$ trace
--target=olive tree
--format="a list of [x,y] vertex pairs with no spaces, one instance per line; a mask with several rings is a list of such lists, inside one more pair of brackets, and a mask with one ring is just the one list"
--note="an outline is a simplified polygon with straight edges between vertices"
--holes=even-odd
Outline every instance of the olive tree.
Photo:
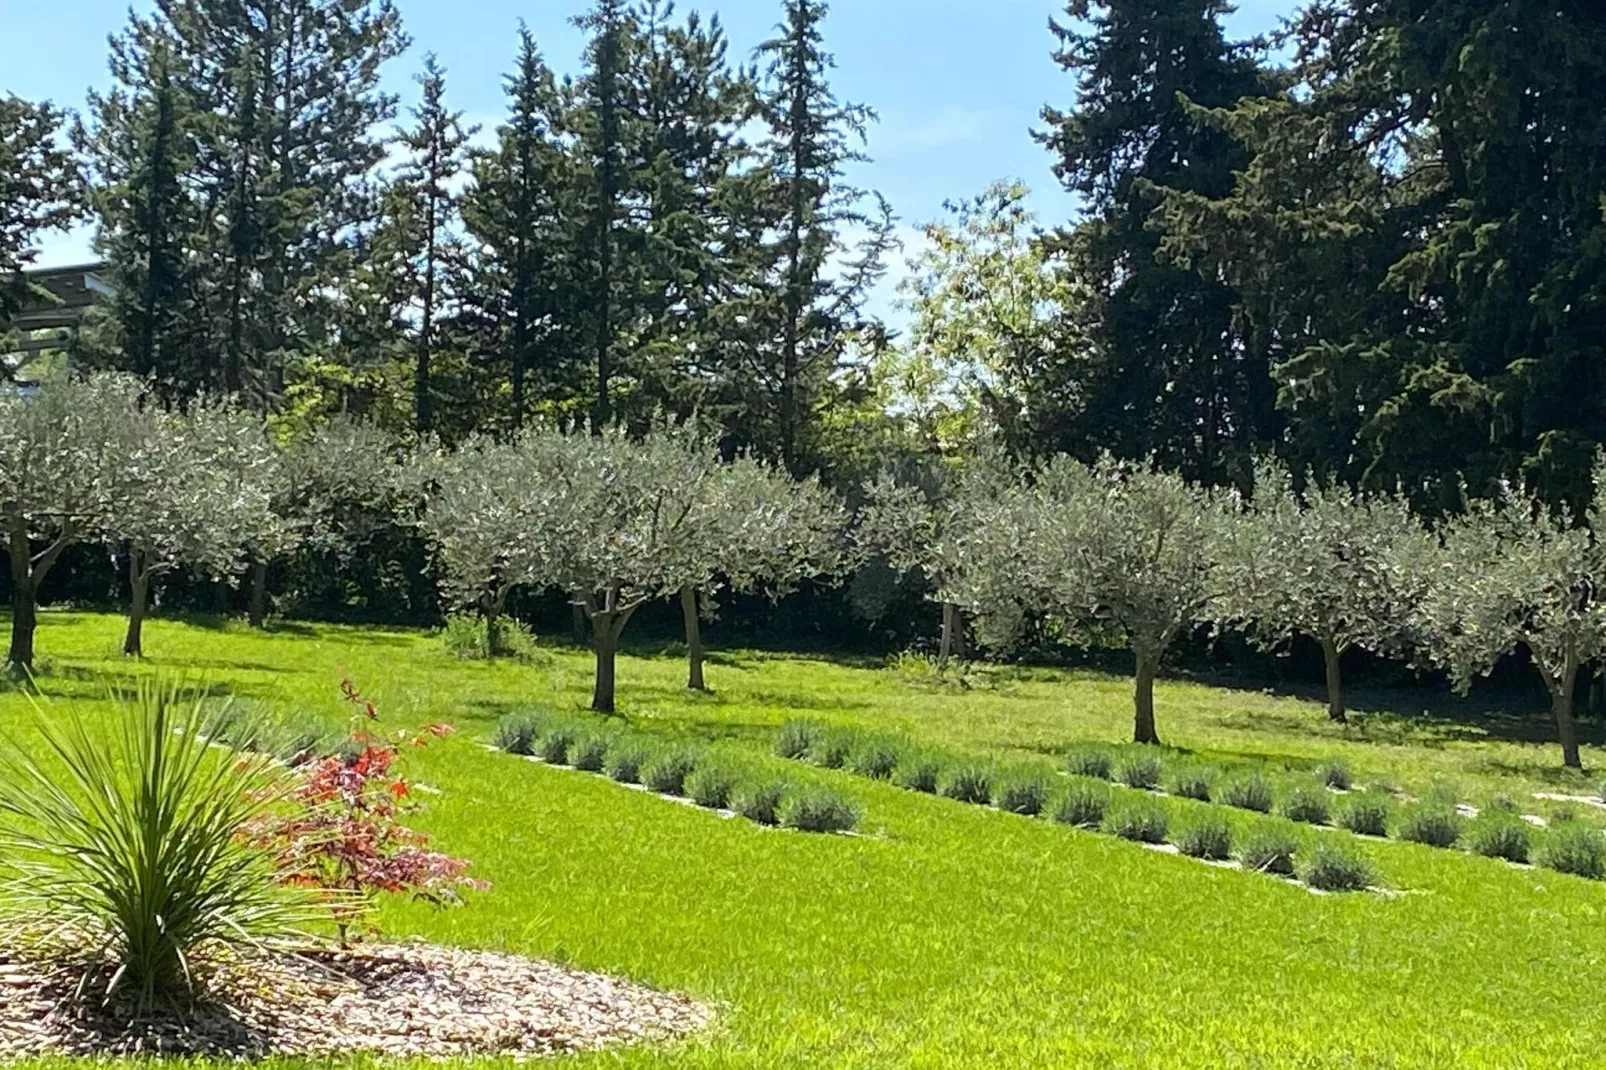
[[1564,511],[1552,511],[1511,486],[1502,486],[1492,499],[1476,501],[1441,527],[1439,542],[1403,556],[1404,566],[1422,570],[1427,580],[1418,609],[1434,660],[1448,671],[1458,689],[1465,692],[1475,677],[1489,673],[1503,656],[1525,648],[1546,684],[1566,767],[1582,768],[1573,708],[1578,671],[1606,654],[1606,549],[1598,535],[1606,518],[1606,467],[1596,464],[1594,498],[1587,511],[1588,527]]
[[1226,530],[1218,565],[1218,622],[1247,628],[1251,636],[1268,649],[1284,646],[1300,634],[1314,639],[1323,651],[1329,716],[1334,722],[1346,722],[1340,660],[1354,647],[1381,653],[1400,650],[1422,588],[1418,573],[1403,566],[1394,549],[1423,530],[1403,499],[1396,495],[1360,493],[1344,486],[1323,486],[1312,478],[1297,492],[1287,469],[1265,461],[1257,466],[1253,501]]
[[61,377],[47,381],[37,393],[0,392],[0,525],[11,572],[13,612],[7,663],[18,671],[33,670],[39,589],[64,550],[75,542],[95,540],[125,499],[129,480],[150,457],[140,451],[149,437],[144,383],[132,377],[115,374],[100,374],[80,379]]
[[571,509],[558,497],[570,492],[566,476],[573,445],[555,434],[531,433],[509,442],[475,436],[450,453],[425,452],[418,459],[419,480],[429,488],[420,524],[440,558],[445,594],[451,605],[472,607],[485,621],[488,650],[493,656],[501,650],[500,621],[509,593],[521,586],[544,587],[558,574],[556,547],[577,537],[562,526],[576,520]]
[[1106,456],[1090,466],[1062,456],[1036,471],[1029,483],[1000,497],[992,508],[998,517],[973,525],[966,540],[975,548],[974,567],[962,576],[956,591],[996,620],[1006,622],[1028,611],[1043,614],[1067,637],[1106,634],[1127,645],[1135,657],[1134,742],[1158,744],[1152,687],[1164,656],[1176,637],[1211,618],[1217,598],[1215,563],[1230,520],[1223,498],[1151,465],[1120,462]]
[[198,401],[183,413],[164,413],[152,406],[139,447],[123,460],[128,466],[117,508],[107,519],[101,534],[109,543],[126,551],[131,601],[123,652],[130,656],[142,656],[142,628],[153,583],[166,573],[185,565],[221,578],[240,571],[247,542],[271,519],[268,473],[276,462],[261,420],[226,403]]
[[905,575],[918,571],[930,586],[930,597],[942,607],[939,659],[945,663],[951,656],[966,657],[964,603],[978,601],[977,597],[957,594],[955,587],[976,574],[973,563],[982,549],[976,542],[988,533],[975,530],[977,525],[995,522],[999,518],[989,515],[988,506],[1018,482],[1018,475],[999,459],[988,455],[961,468],[921,482],[905,482],[887,473],[869,486],[857,518],[855,537],[864,553],[881,555],[898,574]]
[[679,590],[688,656],[688,689],[706,690],[700,621],[722,589],[746,593],[762,590],[773,598],[781,597],[805,579],[842,573],[853,559],[846,537],[848,514],[838,497],[813,478],[794,480],[784,469],[742,456],[729,464],[699,469],[703,477],[692,490],[702,498],[682,530],[680,544],[686,558],[682,567],[686,581]]
[[273,506],[246,544],[250,576],[249,620],[253,627],[263,627],[267,611],[267,573],[270,563],[302,548],[345,556],[353,555],[381,532],[415,517],[422,493],[403,450],[384,430],[367,420],[343,415],[292,436],[273,465],[261,471]]

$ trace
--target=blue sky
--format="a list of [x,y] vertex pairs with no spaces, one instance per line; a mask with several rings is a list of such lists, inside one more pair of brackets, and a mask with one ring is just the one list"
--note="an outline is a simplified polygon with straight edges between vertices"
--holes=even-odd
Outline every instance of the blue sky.
[[[1064,10],[1063,0],[834,0],[826,40],[838,63],[836,86],[842,98],[869,104],[881,115],[867,148],[874,161],[856,171],[853,180],[886,194],[911,240],[918,225],[941,216],[943,200],[972,196],[1000,177],[1020,177],[1034,190],[1034,206],[1045,224],[1066,221],[1075,205],[1053,179],[1048,155],[1029,136],[1044,103],[1071,104],[1071,79],[1053,64],[1048,19]],[[588,0],[397,0],[414,48],[387,70],[387,82],[408,104],[424,50],[434,50],[447,69],[449,102],[474,122],[493,127],[502,108],[501,75],[512,63],[515,22],[522,17],[534,31],[550,63],[562,73],[576,69],[582,39],[568,21]],[[87,88],[106,84],[106,38],[126,23],[128,0],[0,0],[0,41],[8,42],[0,69],[0,91],[80,107]],[[777,17],[778,0],[680,0],[678,7],[720,14],[736,57],[744,58],[768,35]],[[1243,37],[1271,28],[1292,5],[1288,0],[1244,0],[1229,22],[1229,33]],[[46,242],[40,263],[69,263],[88,255],[88,234],[80,233]],[[894,319],[891,278],[874,303]]]

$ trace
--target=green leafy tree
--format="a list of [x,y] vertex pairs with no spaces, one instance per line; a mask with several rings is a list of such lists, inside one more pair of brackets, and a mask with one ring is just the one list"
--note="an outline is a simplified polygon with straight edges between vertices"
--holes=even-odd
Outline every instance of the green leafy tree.
[[999,181],[974,199],[947,206],[953,220],[928,224],[923,228],[924,244],[909,263],[910,273],[899,286],[903,304],[914,317],[905,344],[890,346],[877,364],[877,376],[891,388],[890,408],[911,418],[920,437],[944,454],[966,449],[994,426],[1003,431],[1013,445],[1029,447],[1041,432],[1030,425],[1036,414],[1021,402],[1045,368],[1077,360],[1081,355],[1064,330],[1065,318],[1083,299],[1065,257],[1036,231],[1036,218],[1026,206],[1029,190],[1018,181]]
[[[8,94],[0,98],[0,336],[9,328],[9,322],[31,292],[21,273],[36,256],[36,242],[44,233],[66,229],[83,217],[85,190],[76,158],[59,143],[68,116],[48,103],[36,104]],[[9,377],[10,369],[0,361],[0,374]]]
[[1245,626],[1268,648],[1282,646],[1301,634],[1316,640],[1323,652],[1331,720],[1346,721],[1341,672],[1342,655],[1356,647],[1379,653],[1400,653],[1404,650],[1415,608],[1421,596],[1421,576],[1403,567],[1399,547],[1422,537],[1423,529],[1401,497],[1360,493],[1341,485],[1323,485],[1310,477],[1298,492],[1287,469],[1274,463],[1257,464],[1252,504],[1226,532],[1217,566],[1220,622]]

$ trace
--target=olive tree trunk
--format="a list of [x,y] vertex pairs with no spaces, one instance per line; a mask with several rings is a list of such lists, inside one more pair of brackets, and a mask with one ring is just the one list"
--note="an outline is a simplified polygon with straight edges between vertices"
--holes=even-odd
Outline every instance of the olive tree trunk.
[[1559,675],[1546,674],[1552,698],[1552,711],[1557,725],[1558,737],[1563,753],[1564,767],[1578,769],[1582,767],[1576,724],[1573,714],[1574,697],[1579,666],[1575,653],[1570,648],[1566,654]]
[[943,603],[943,611],[939,661],[945,663],[952,657],[957,657],[963,660],[969,655],[965,637],[965,626],[963,612],[960,607],[951,603]]
[[146,613],[151,573],[145,568],[145,554],[131,547],[129,554],[129,573],[131,597],[129,617],[123,650],[125,656],[142,657],[142,628]]
[[503,641],[503,613],[508,593],[505,589],[496,593],[482,593],[479,599],[479,611],[485,624],[486,644],[486,657],[495,659],[506,651],[506,645]]
[[600,604],[593,598],[588,599],[587,607],[595,659],[595,681],[591,711],[610,715],[616,712],[615,701],[616,657],[621,635],[640,602],[620,606],[618,593],[611,591]]
[[17,521],[8,532],[7,550],[12,576],[12,624],[7,663],[13,670],[31,673],[34,667],[38,592],[43,580],[61,553],[74,537],[72,528],[65,530],[54,543],[38,554],[33,554],[25,522]]
[[1347,715],[1342,691],[1341,658],[1342,652],[1333,638],[1324,638],[1319,641],[1323,650],[1328,701],[1328,715],[1331,721],[1341,724],[1347,724]]
[[688,659],[688,690],[707,691],[704,675],[704,663],[705,653],[701,637],[697,593],[691,586],[681,587],[680,600],[683,613]]
[[1160,659],[1158,654],[1139,649],[1136,653],[1134,743],[1157,745],[1161,742],[1156,731],[1153,692]]
[[250,570],[250,593],[248,607],[248,623],[251,628],[264,629],[267,606],[267,563],[263,561],[253,561]]

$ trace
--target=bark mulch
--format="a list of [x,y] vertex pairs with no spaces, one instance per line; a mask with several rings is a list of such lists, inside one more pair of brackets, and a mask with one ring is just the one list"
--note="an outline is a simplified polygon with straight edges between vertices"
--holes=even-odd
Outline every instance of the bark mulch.
[[74,979],[0,950],[0,1061],[35,1054],[166,1054],[245,1058],[285,1055],[334,1056],[356,1054],[435,1058],[492,1054],[530,1057],[681,1037],[707,1027],[713,1018],[711,1008],[684,997],[660,992],[627,981],[516,956],[419,944],[299,952],[218,967],[208,981],[208,1001],[191,1009],[136,1017],[129,1007],[77,996]]

